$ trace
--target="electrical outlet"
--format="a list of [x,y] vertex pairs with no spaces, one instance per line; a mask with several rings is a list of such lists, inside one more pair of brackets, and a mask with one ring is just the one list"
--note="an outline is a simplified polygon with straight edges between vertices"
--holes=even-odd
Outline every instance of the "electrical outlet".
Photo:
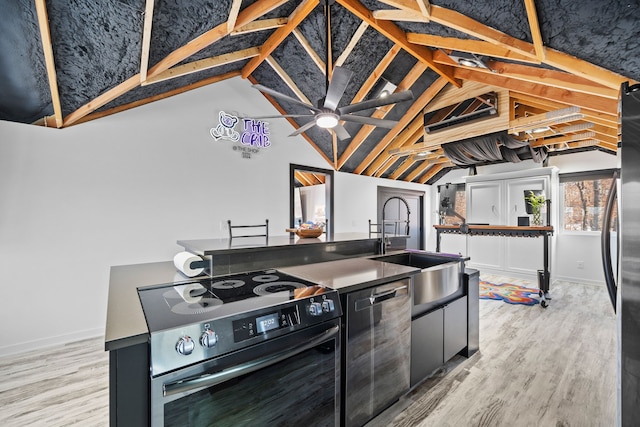
[[584,269],[584,261],[577,261],[577,268],[580,269]]

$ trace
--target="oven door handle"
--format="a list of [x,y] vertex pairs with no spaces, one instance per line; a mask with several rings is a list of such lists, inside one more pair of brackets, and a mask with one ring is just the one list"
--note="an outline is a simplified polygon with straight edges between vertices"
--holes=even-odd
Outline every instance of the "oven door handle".
[[165,397],[198,389],[210,387],[272,365],[310,349],[338,335],[339,331],[339,324],[301,344],[303,345],[298,344],[294,347],[290,347],[281,352],[269,355],[259,359],[249,362],[212,374],[207,374],[181,380],[177,382],[165,384],[163,386],[163,395]]

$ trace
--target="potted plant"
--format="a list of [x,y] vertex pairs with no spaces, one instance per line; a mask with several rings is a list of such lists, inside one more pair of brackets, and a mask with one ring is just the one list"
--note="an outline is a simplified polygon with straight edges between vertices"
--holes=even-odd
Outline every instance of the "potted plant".
[[538,194],[536,195],[533,191],[529,191],[529,194],[525,198],[526,202],[530,204],[532,208],[532,212],[533,216],[532,222],[534,226],[542,226],[541,212],[541,208],[545,205],[546,199],[544,194]]

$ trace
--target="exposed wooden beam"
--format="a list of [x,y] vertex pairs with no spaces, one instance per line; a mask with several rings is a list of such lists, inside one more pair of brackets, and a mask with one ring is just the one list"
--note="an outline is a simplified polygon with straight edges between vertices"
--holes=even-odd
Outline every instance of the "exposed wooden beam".
[[385,9],[383,10],[378,10],[372,11],[372,14],[375,19],[380,20],[398,21],[405,22],[417,22],[426,23],[430,22],[428,18],[422,15],[416,14],[415,12],[406,10],[398,9]]
[[232,31],[230,33],[231,36],[247,34],[255,32],[263,31],[278,28],[284,26],[287,22],[287,18],[279,17],[281,18],[274,18],[257,20],[249,23],[241,27],[237,27]]
[[609,114],[613,114],[617,112],[618,102],[614,100],[598,96],[574,92],[568,90],[549,87],[534,83],[515,80],[507,77],[496,75],[492,73],[484,73],[476,70],[457,68],[454,73],[457,78],[474,81],[507,89],[514,91],[526,93],[543,98],[591,109]]
[[173,67],[155,76],[148,79],[144,84],[151,84],[209,69],[257,56],[260,51],[258,47],[253,47],[209,58],[202,59],[185,64]]
[[423,16],[428,18],[429,16],[430,18],[431,10],[431,6],[429,0],[416,0],[416,2],[421,11]]
[[[567,104],[540,98],[534,95],[511,91],[510,94],[510,98],[518,101],[523,104],[543,109],[547,111],[561,109],[570,106]],[[609,114],[597,112],[588,108],[582,107],[580,112],[584,114],[586,119],[596,124],[616,129],[619,135],[620,124],[620,120],[617,114]]]
[[528,18],[529,24],[530,29],[536,56],[541,62],[545,60],[545,52],[536,11],[535,4],[535,0],[524,0]]
[[240,71],[232,71],[227,73],[209,78],[163,93],[139,100],[103,111],[91,113],[77,120],[74,124],[78,124],[97,119],[118,113],[140,106],[183,93],[205,86],[212,84],[231,78],[236,77],[240,75]]
[[[595,95],[611,99],[619,99],[619,89],[614,89],[594,82],[585,78],[561,71],[554,70],[524,65],[490,60],[486,63],[490,69],[478,68],[472,68],[474,71],[491,74],[497,74],[501,76],[558,88],[583,93]],[[434,59],[437,62],[448,63],[454,63],[444,52],[434,52]]]
[[[185,45],[173,51],[150,69],[148,75],[152,77],[173,66],[229,34],[226,22],[219,25],[190,41]],[[287,0],[262,0],[253,3],[241,10],[236,21],[236,28],[241,27],[259,18],[265,14],[287,2]]]
[[[461,39],[453,37],[446,37],[428,34],[414,33],[407,33],[407,38],[409,42],[426,46],[438,49],[453,50],[471,53],[482,56],[486,56],[516,60],[522,62],[530,62],[537,63],[538,61],[529,57],[517,53],[502,45],[498,45],[487,41]],[[445,63],[442,56],[436,57],[439,52],[434,52],[434,61],[440,63]],[[449,59],[446,63],[451,64],[455,62],[448,57]],[[446,56],[443,52],[442,55]]]
[[444,87],[448,84],[448,80],[441,77],[432,84],[419,96],[394,128],[389,131],[385,136],[369,153],[353,172],[360,175],[377,157],[400,132],[403,129],[419,114],[420,114],[425,107],[440,91]]
[[63,126],[63,119],[57,82],[57,78],[50,31],[48,15],[46,5],[46,0],[36,0],[36,9],[41,39],[45,61],[49,86],[54,113],[55,124],[58,129]]
[[539,147],[559,144],[577,141],[583,140],[590,139],[594,138],[595,134],[594,132],[584,132],[584,133],[562,136],[563,137],[547,138],[540,139],[530,143],[531,147],[535,148]]
[[456,166],[452,163],[450,162],[446,162],[448,163],[434,164],[418,181],[419,183],[424,184],[444,169],[446,168],[450,168]]
[[309,42],[304,36],[298,28],[293,30],[293,34],[313,61],[318,67],[323,75],[325,74],[325,63],[320,57],[317,53],[312,47]]
[[621,83],[631,80],[623,76],[592,64],[572,56],[549,48],[545,48],[545,63],[554,67],[568,72],[614,89],[620,89]]
[[568,121],[578,120],[583,116],[580,112],[580,108],[574,106],[562,109],[529,116],[516,118],[515,120],[509,122],[509,133],[515,133],[522,132],[534,128],[564,123]]
[[153,24],[153,15],[155,0],[146,0],[142,40],[141,55],[140,78],[140,83],[144,82],[147,78],[148,63],[150,48],[152,26]]
[[320,0],[303,0],[289,16],[287,24],[277,29],[262,46],[261,50],[259,55],[255,57],[244,66],[242,72],[242,77],[247,78],[276,48],[313,10],[318,4]]
[[230,33],[234,30],[242,2],[242,0],[233,0],[230,10],[227,22],[227,32]]
[[[473,36],[482,40],[497,44],[538,61],[536,50],[533,44],[514,38],[454,11],[433,5],[431,9],[430,20]],[[549,48],[544,48],[544,63],[614,89],[619,89],[621,84],[630,79],[572,56]],[[383,3],[406,10],[412,10],[417,13],[421,13],[412,0],[379,0]]]
[[[454,29],[463,33],[471,35],[476,38],[494,43],[526,56],[537,59],[533,46],[529,43],[519,40],[493,28],[487,26],[463,14],[447,8],[431,5],[430,16],[431,21]],[[406,0],[379,0],[382,2],[406,10],[412,10],[417,13],[422,14],[420,8],[414,1]]]
[[428,66],[455,86],[461,86],[461,82],[453,77],[451,67],[441,65],[434,62],[432,56],[432,52],[427,47],[412,44],[407,41],[406,33],[396,25],[389,21],[379,21],[374,18],[370,10],[357,0],[336,0],[345,8],[362,20],[366,22],[379,32],[395,43],[400,45],[403,49]]
[[400,46],[395,44],[379,62],[377,66],[362,85],[352,101],[353,104],[364,100],[367,95],[393,60],[401,50]]
[[[219,40],[227,34],[226,22],[217,26],[189,42],[185,45],[175,50],[148,71],[148,77],[152,77],[162,72],[181,61],[187,58],[200,50]],[[80,107],[65,118],[62,126],[68,126],[75,123],[85,116],[125,93],[140,85],[140,74],[138,73],[92,100]],[[262,16],[286,2],[288,0],[263,0],[254,3],[248,6],[240,12],[236,21],[236,26],[243,26]]]
[[423,128],[423,119],[422,115],[418,115],[389,143],[385,149],[367,168],[363,174],[370,176],[376,174],[383,166],[386,159],[392,157],[391,151],[400,148],[409,140],[412,135],[419,134],[421,137],[424,133]]
[[294,93],[298,98],[300,100],[309,104],[313,105],[311,102],[298,86],[297,86],[293,80],[286,72],[277,62],[271,55],[266,58],[268,64],[272,67],[272,68],[280,77],[283,81]]
[[[374,130],[376,126],[367,125],[363,125],[360,129],[357,135],[353,138],[348,146],[344,151],[338,162],[338,167],[341,168],[351,156]],[[414,66],[400,83],[396,89],[396,92],[404,91],[413,85],[418,78],[423,74],[427,67],[424,63],[418,62]],[[383,118],[397,104],[391,104],[375,110],[371,117],[378,118]]]
[[362,37],[364,33],[369,26],[369,24],[363,21],[358,28],[343,51],[337,59],[334,64],[334,66],[342,66],[355,47]]

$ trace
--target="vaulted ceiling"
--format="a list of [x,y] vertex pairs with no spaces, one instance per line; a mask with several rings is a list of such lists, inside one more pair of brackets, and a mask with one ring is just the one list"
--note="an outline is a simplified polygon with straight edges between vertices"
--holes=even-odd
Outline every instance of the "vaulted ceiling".
[[[414,99],[357,113],[398,122],[390,129],[350,122],[343,123],[351,138],[340,140],[330,131],[313,126],[302,134],[335,170],[429,184],[451,168],[502,161],[542,160],[548,155],[595,149],[615,154],[620,137],[619,97],[621,83],[640,81],[640,5],[638,0],[378,0],[288,0],[91,0],[19,0],[0,3],[0,119],[63,128],[123,111],[192,89],[239,76],[315,106],[324,95],[326,63],[354,71],[339,106],[344,106],[370,99],[382,80],[392,83],[397,91],[412,90]],[[298,104],[257,92],[255,96],[264,96],[283,114],[309,113]],[[497,95],[494,113],[479,119],[472,114],[486,104],[487,93]],[[327,55],[325,19],[327,7],[331,12],[331,55]],[[298,129],[310,119],[285,118]],[[464,56],[474,62],[457,61]]]

